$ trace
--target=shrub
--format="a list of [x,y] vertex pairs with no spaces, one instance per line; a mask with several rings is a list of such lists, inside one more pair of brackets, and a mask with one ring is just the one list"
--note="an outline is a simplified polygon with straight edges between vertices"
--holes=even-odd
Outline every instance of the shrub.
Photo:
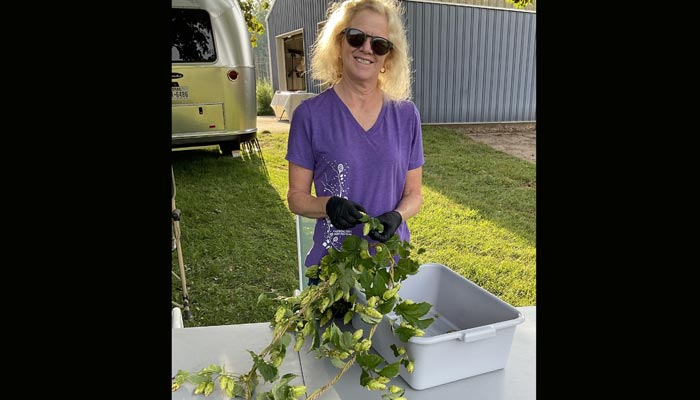
[[274,115],[274,112],[270,105],[273,95],[272,86],[270,81],[266,80],[258,80],[256,83],[257,114],[258,115]]

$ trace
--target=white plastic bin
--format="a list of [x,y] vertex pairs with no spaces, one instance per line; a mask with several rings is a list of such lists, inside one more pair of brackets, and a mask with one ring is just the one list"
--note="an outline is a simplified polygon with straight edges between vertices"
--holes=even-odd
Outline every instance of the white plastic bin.
[[[392,312],[384,316],[372,339],[372,347],[389,362],[397,361],[389,345],[404,346],[414,363],[414,371],[410,375],[404,368],[400,367],[400,376],[416,391],[504,368],[507,362],[516,326],[524,321],[524,317],[518,310],[477,285],[441,264],[430,263],[421,265],[417,274],[409,276],[402,284],[398,296],[417,302],[425,301],[433,305],[430,312],[422,318],[435,317],[434,322],[426,329],[424,337],[413,337],[406,343],[401,342],[392,332],[390,322],[399,317]],[[366,337],[370,327],[356,315],[352,319],[353,328],[363,328]],[[366,302],[364,294],[358,291],[358,301]]]

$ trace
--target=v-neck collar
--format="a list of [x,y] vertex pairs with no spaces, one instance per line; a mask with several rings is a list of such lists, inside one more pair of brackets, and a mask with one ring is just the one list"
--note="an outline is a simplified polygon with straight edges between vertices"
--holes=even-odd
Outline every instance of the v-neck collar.
[[382,106],[380,112],[377,117],[372,126],[367,130],[364,129],[356,119],[352,113],[336,92],[334,88],[330,88],[336,100],[340,105],[341,108],[353,122],[356,128],[362,132],[368,135],[379,129],[383,120],[384,113],[387,106],[387,101],[384,95],[382,98]]

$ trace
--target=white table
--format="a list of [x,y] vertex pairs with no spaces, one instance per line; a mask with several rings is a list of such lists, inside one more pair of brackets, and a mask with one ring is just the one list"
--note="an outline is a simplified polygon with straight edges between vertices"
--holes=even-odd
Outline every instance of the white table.
[[315,96],[315,93],[303,92],[277,91],[275,92],[275,93],[270,104],[278,120],[281,120],[285,113],[291,124],[293,114],[296,107],[305,99]]
[[[247,373],[254,364],[248,350],[259,353],[269,344],[273,336],[273,332],[268,323],[254,323],[252,324],[243,324],[172,329],[172,376],[175,376],[179,369],[186,370],[192,373],[212,364],[224,365],[225,369],[239,373]],[[287,349],[287,354],[278,370],[280,376],[290,372],[299,376],[288,383],[291,385],[303,385],[301,364],[297,353],[293,351],[294,339]],[[207,397],[192,394],[195,386],[186,382],[179,390],[172,393],[172,399],[226,399],[225,395],[216,384],[215,390]],[[272,389],[272,384],[263,382],[261,377],[261,387],[264,391]]]
[[[534,400],[536,396],[536,307],[517,307],[526,319],[522,324],[517,325],[507,365],[503,369],[419,391],[411,389],[399,375],[391,383],[406,388],[406,397],[411,400],[458,399],[499,400]],[[214,363],[225,363],[227,368],[244,373],[250,369],[252,360],[246,349],[259,353],[272,339],[272,331],[268,323],[246,324],[172,329],[172,376],[180,369],[193,372]],[[303,349],[298,353],[293,352],[293,340],[279,371],[280,376],[290,372],[299,375],[289,383],[295,385],[305,384],[309,394],[329,381],[339,371],[326,359],[316,359],[313,353],[308,353]],[[383,391],[369,391],[359,385],[360,368],[354,364],[339,382],[321,396],[321,400],[379,400]],[[205,399],[201,395],[195,396],[191,394],[194,388],[189,383],[172,394],[172,399]],[[223,393],[217,388],[207,399],[224,399]],[[269,390],[270,384],[265,384],[264,389]]]

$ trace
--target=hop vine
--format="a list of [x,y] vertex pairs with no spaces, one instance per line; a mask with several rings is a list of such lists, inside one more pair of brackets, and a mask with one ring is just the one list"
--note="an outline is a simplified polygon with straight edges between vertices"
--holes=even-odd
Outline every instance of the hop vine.
[[[271,391],[256,393],[255,400],[295,400],[308,393],[305,385],[289,385],[297,375],[288,373],[280,377],[278,368],[286,355],[288,347],[294,339],[293,351],[298,352],[306,345],[320,357],[328,359],[339,371],[329,382],[308,395],[307,400],[316,400],[339,380],[355,362],[362,370],[359,384],[369,390],[386,392],[381,396],[385,400],[405,400],[405,389],[395,385],[387,386],[391,379],[399,375],[401,366],[410,374],[414,369],[413,361],[404,347],[390,346],[397,361],[389,363],[380,355],[370,352],[374,333],[383,316],[391,312],[397,315],[399,323],[390,327],[402,342],[407,342],[412,336],[424,336],[424,330],[433,322],[433,318],[422,318],[433,307],[427,302],[416,303],[398,295],[402,280],[418,272],[419,264],[410,258],[414,246],[395,235],[385,243],[370,243],[364,237],[373,229],[383,230],[382,222],[365,214],[361,220],[364,224],[362,237],[353,235],[346,238],[340,250],[332,248],[319,264],[308,268],[305,273],[308,278],[319,278],[319,284],[309,286],[296,296],[280,296],[270,299],[264,293],[259,296],[258,303],[274,301],[278,304],[271,323],[274,331],[270,344],[260,353],[248,351],[253,360],[253,365],[247,373],[241,374],[217,365],[210,365],[195,373],[181,370],[173,377],[172,391],[180,390],[186,381],[195,387],[194,394],[210,395],[217,387],[229,398],[252,399],[261,377],[265,382],[274,382]],[[360,328],[353,331],[341,330],[335,322],[342,318],[343,324],[349,324],[355,316],[370,326],[369,333]],[[357,301],[358,290],[365,295],[366,302]]]

